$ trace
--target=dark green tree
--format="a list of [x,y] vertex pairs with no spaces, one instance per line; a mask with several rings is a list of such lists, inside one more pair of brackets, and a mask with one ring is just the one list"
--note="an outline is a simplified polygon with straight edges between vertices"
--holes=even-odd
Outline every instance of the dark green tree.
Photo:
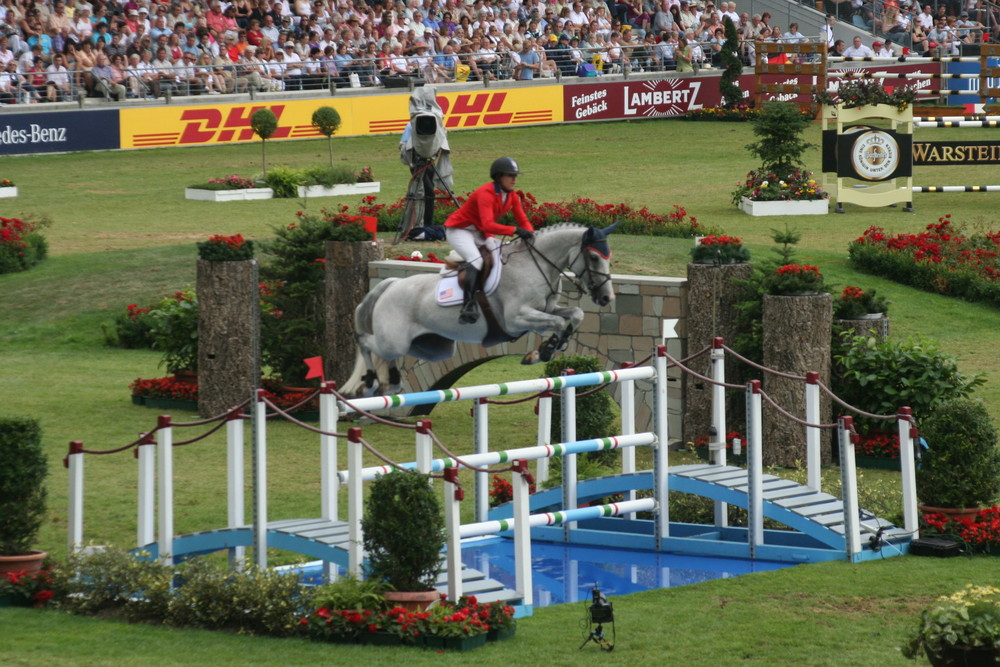
[[752,120],[753,132],[758,140],[744,147],[752,154],[762,160],[762,168],[772,174],[774,179],[786,180],[797,167],[804,167],[802,156],[806,150],[815,146],[802,138],[802,134],[811,122],[811,117],[802,113],[794,103],[775,101],[764,102],[760,113]]
[[333,168],[332,137],[341,126],[341,118],[338,112],[333,108],[329,106],[322,106],[313,113],[311,120],[312,125],[322,134],[328,138],[329,161],[331,169]]
[[739,41],[737,31],[731,19],[727,16],[723,20],[725,35],[725,40],[721,48],[720,56],[723,67],[719,85],[724,108],[731,109],[741,103],[743,99],[743,92],[738,83],[743,67],[738,55]]
[[277,129],[278,123],[276,115],[269,109],[264,108],[257,111],[251,115],[250,122],[252,130],[262,139],[262,166],[263,174],[265,177],[267,172],[266,159],[266,140],[270,138]]
[[47,463],[42,444],[40,426],[36,420],[26,417],[2,417],[0,421],[0,555],[24,555],[30,552],[45,517]]

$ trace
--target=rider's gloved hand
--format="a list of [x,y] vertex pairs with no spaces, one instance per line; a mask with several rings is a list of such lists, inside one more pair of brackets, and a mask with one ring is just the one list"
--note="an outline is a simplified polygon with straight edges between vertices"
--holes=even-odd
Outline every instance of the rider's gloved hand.
[[526,229],[519,227],[515,227],[514,234],[519,238],[525,241],[530,241],[534,239],[534,233]]

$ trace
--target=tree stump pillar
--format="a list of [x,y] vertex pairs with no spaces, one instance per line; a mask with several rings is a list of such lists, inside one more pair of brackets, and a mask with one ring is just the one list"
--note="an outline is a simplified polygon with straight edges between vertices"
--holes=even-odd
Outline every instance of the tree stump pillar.
[[260,380],[260,306],[258,265],[256,260],[234,261],[208,261],[199,259],[197,263],[198,331],[199,414],[204,417],[215,416],[251,397]]
[[369,242],[332,242],[326,242],[326,267],[325,290],[326,325],[324,353],[327,378],[341,385],[348,379],[353,371],[356,354],[354,311],[369,290],[369,262],[385,259],[383,245]]
[[839,319],[835,321],[841,330],[850,331],[852,336],[875,336],[879,342],[883,342],[888,338],[890,325],[889,318],[885,317],[873,319]]
[[[809,371],[817,372],[821,381],[829,387],[832,322],[832,300],[829,293],[805,296],[785,296],[765,295],[763,299],[763,363],[767,368],[803,377]],[[778,413],[776,409],[764,403],[763,464],[794,468],[797,462],[804,464],[806,459],[805,431],[803,426]],[[805,418],[805,382],[776,376],[766,373],[763,382],[764,391],[787,412],[801,419]],[[829,397],[821,393],[820,408],[820,423],[832,423]],[[821,440],[822,463],[831,462],[830,435],[825,431]]]
[[[746,263],[721,265],[692,263],[687,266],[688,285],[687,318],[687,354],[692,354],[713,343],[714,338],[722,337],[730,346],[740,332],[736,326],[735,307],[741,290],[735,281],[748,279],[752,272],[752,264]],[[684,409],[682,426],[683,442],[694,442],[699,436],[707,434],[712,422],[712,385],[683,374]],[[726,395],[727,428],[731,429],[745,422],[745,397],[743,393],[728,391]],[[725,365],[727,383],[743,383],[745,375],[742,366],[727,354]],[[711,361],[708,353],[686,364],[693,370],[711,378]]]

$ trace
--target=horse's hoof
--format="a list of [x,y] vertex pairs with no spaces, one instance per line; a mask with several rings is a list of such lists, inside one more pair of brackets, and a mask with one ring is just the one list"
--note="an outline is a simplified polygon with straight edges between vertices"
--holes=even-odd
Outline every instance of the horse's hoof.
[[539,363],[540,359],[539,354],[537,350],[533,350],[528,353],[524,355],[521,361],[521,365],[531,365]]

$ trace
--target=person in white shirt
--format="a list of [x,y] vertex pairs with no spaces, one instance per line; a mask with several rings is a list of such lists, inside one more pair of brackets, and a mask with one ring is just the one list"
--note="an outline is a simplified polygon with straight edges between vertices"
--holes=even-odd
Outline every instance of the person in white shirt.
[[584,12],[580,2],[574,2],[568,17],[569,22],[573,24],[578,29],[588,22],[588,15]]
[[[722,12],[720,18],[727,16],[732,20],[734,26],[739,27],[741,24],[741,19],[736,10],[736,2],[728,2],[728,10]],[[719,8],[722,11],[722,5],[727,3],[720,3]]]
[[46,73],[46,78],[47,100],[51,102],[61,101],[67,99],[71,96],[71,92],[68,71],[64,63],[64,56],[60,53],[56,53],[53,57],[52,64],[45,69]]
[[799,32],[799,27],[797,23],[791,23],[787,32],[783,33],[781,41],[785,43],[793,44],[806,42],[807,38],[803,34]]
[[866,57],[870,58],[875,56],[871,48],[863,44],[860,36],[855,36],[853,39],[853,44],[845,50],[843,55],[846,57],[855,57],[853,58]]
[[873,44],[873,49],[876,57],[881,58],[888,58],[893,57],[893,53],[890,45],[888,46],[883,43],[884,42],[876,41]]
[[834,31],[834,27],[836,23],[835,15],[829,14],[826,17],[826,22],[820,29],[820,39],[827,41],[828,48],[832,48],[835,42]]

